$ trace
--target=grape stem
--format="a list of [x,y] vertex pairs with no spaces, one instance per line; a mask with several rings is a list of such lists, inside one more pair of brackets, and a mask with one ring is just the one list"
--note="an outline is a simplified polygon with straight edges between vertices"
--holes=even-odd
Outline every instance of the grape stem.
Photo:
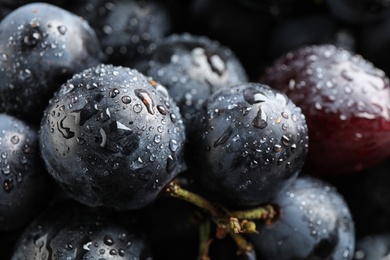
[[[189,202],[206,211],[211,215],[211,218],[216,225],[216,238],[221,239],[225,237],[229,234],[235,241],[239,249],[239,254],[250,252],[254,247],[239,233],[253,233],[257,232],[256,225],[252,220],[263,220],[267,223],[271,223],[276,216],[276,211],[272,205],[267,205],[247,210],[233,211],[230,212],[221,206],[213,203],[199,195],[183,188],[177,183],[177,182],[171,181],[166,188],[166,192],[170,195],[176,198]],[[210,239],[204,239],[204,232],[202,236],[200,256],[207,260],[208,248],[211,242],[206,242]]]
[[199,237],[200,235],[200,240],[199,255],[198,260],[210,260],[209,253],[209,248],[212,242],[212,239],[210,239],[210,228],[211,222],[210,224],[210,219],[206,219],[200,224]]

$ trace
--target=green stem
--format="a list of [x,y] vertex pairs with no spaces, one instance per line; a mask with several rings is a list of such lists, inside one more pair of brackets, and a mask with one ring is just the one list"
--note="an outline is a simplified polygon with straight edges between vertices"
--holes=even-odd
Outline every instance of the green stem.
[[212,216],[213,217],[217,218],[221,215],[220,214],[216,207],[209,201],[201,196],[190,191],[186,190],[182,188],[177,184],[173,182],[170,182],[167,187],[166,190],[171,196],[184,200],[197,206],[205,210],[209,211]]
[[238,211],[232,211],[230,214],[238,219],[245,220],[257,220],[262,219],[268,221],[266,222],[270,222],[274,220],[276,216],[276,211],[272,205],[266,205],[264,206],[258,207],[253,209]]
[[230,235],[235,242],[238,248],[238,254],[241,255],[245,254],[254,250],[253,245],[246,240],[241,234],[233,233],[235,232],[230,232]]
[[212,244],[212,239],[210,239],[210,229],[211,223],[210,219],[205,219],[200,225],[199,231],[200,239],[199,255],[198,260],[206,260],[210,259],[209,256],[209,249],[211,242]]

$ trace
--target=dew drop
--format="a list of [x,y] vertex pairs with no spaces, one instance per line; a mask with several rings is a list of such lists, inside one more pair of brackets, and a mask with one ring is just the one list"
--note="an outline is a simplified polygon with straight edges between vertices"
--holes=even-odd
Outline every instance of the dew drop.
[[57,27],[58,32],[63,35],[65,35],[67,31],[67,27],[62,25],[61,25]]
[[126,96],[122,96],[121,101],[125,104],[129,104],[131,102],[131,98],[129,96],[125,95]]
[[17,135],[13,135],[11,138],[11,143],[16,144],[18,144],[20,140],[19,136]]
[[120,92],[117,88],[114,88],[109,91],[109,96],[112,98],[116,97]]
[[115,242],[111,236],[109,235],[105,235],[103,239],[103,241],[106,245],[110,246],[114,244]]
[[173,156],[171,155],[169,155],[166,162],[166,170],[168,173],[173,172],[174,168],[175,170],[176,164],[176,163]]
[[71,131],[69,127],[66,127],[67,116],[63,116],[57,123],[57,128],[62,135],[65,139],[69,139],[75,136],[75,132]]
[[263,129],[268,125],[267,120],[267,115],[263,110],[262,108],[259,108],[258,112],[256,116],[253,120],[253,124],[256,128]]
[[136,113],[140,113],[142,110],[142,108],[141,104],[138,103],[133,106],[133,111]]
[[3,53],[4,54],[0,54],[0,61],[7,61],[8,59],[8,58],[7,54]]
[[136,89],[134,91],[137,97],[140,99],[147,109],[147,110],[150,114],[154,115],[154,108],[153,110],[154,103],[152,98],[148,92],[142,89]]
[[291,151],[294,152],[295,152],[297,147],[296,144],[292,144],[291,147]]
[[123,249],[119,249],[118,252],[119,256],[124,257],[125,255],[125,250]]
[[176,152],[178,148],[178,144],[176,140],[172,139],[169,141],[169,147],[172,152]]
[[230,137],[233,131],[230,127],[226,129],[225,130],[221,136],[214,142],[214,147],[216,147],[225,143]]
[[31,31],[28,35],[24,36],[23,41],[24,44],[29,47],[33,47],[37,45],[41,39],[42,37],[41,33],[35,27],[35,29]]
[[83,245],[83,249],[89,251],[90,251],[90,247],[92,243],[92,241],[91,241],[87,242],[87,243]]
[[282,145],[276,144],[275,144],[273,148],[273,151],[276,153],[280,152],[282,147],[280,146]]
[[155,135],[154,138],[154,142],[157,144],[161,142],[162,137],[159,135]]
[[281,139],[283,145],[288,146],[289,146],[290,140],[286,135],[283,135]]
[[160,114],[165,115],[167,114],[167,111],[164,106],[160,105],[159,106],[158,104],[157,109],[160,113]]
[[84,138],[80,137],[78,137],[77,139],[76,137],[77,143],[77,144],[82,145],[86,143],[84,142],[86,142]]
[[176,123],[177,122],[177,118],[175,114],[171,113],[170,116],[170,120],[171,118],[172,123]]
[[10,174],[11,170],[10,171],[10,166],[8,163],[6,166],[2,167],[2,170],[1,168],[2,173],[6,175]]
[[248,115],[252,108],[253,107],[247,107],[243,109],[243,114],[242,112],[243,116],[244,116]]
[[105,147],[107,139],[107,136],[105,130],[102,128],[100,128],[100,134],[102,138],[102,140],[100,144],[101,147]]
[[252,105],[259,103],[264,102],[267,98],[264,94],[257,91],[258,90],[250,89],[246,89],[243,94],[245,101]]

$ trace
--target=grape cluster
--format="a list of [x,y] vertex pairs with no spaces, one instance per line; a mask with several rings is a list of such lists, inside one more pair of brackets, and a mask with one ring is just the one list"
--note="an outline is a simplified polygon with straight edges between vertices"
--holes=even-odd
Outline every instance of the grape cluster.
[[74,1],[52,0],[41,2],[0,0],[0,259],[81,259],[85,260],[120,259],[164,260],[189,259],[235,260],[242,259],[387,259],[390,242],[388,175],[390,156],[390,63],[386,60],[389,38],[390,2],[381,0],[352,1],[348,0],[265,0],[159,0],[90,0]]

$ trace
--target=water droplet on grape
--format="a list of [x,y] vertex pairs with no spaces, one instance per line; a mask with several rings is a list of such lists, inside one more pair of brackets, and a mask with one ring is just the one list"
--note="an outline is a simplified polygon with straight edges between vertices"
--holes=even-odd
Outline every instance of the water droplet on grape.
[[109,96],[112,98],[116,97],[120,92],[119,89],[115,88],[111,89],[109,92]]
[[115,242],[111,236],[109,235],[105,235],[103,239],[103,241],[106,245],[110,246],[114,244]]
[[133,92],[135,92],[136,96],[140,99],[147,109],[147,110],[150,114],[154,115],[154,113],[155,113],[153,108],[154,104],[153,100],[149,93],[145,90],[141,89],[137,89]]
[[126,96],[122,96],[121,100],[124,104],[128,104],[131,103],[131,98],[129,96],[125,95]]
[[167,111],[164,106],[160,105],[159,106],[158,104],[157,109],[160,113],[160,114],[165,115],[167,114]]
[[11,143],[14,144],[18,144],[20,140],[19,136],[17,135],[13,135],[11,138]]
[[136,113],[140,113],[142,110],[142,108],[141,104],[138,103],[133,106],[133,111]]
[[67,27],[62,25],[61,25],[57,27],[58,32],[62,35],[65,35],[67,31]]
[[225,129],[224,133],[214,142],[214,147],[216,147],[225,143],[230,137],[233,131],[230,127],[226,129]]
[[258,112],[256,116],[253,120],[253,124],[256,128],[263,129],[268,125],[267,120],[267,115],[263,110],[262,108],[259,108]]

